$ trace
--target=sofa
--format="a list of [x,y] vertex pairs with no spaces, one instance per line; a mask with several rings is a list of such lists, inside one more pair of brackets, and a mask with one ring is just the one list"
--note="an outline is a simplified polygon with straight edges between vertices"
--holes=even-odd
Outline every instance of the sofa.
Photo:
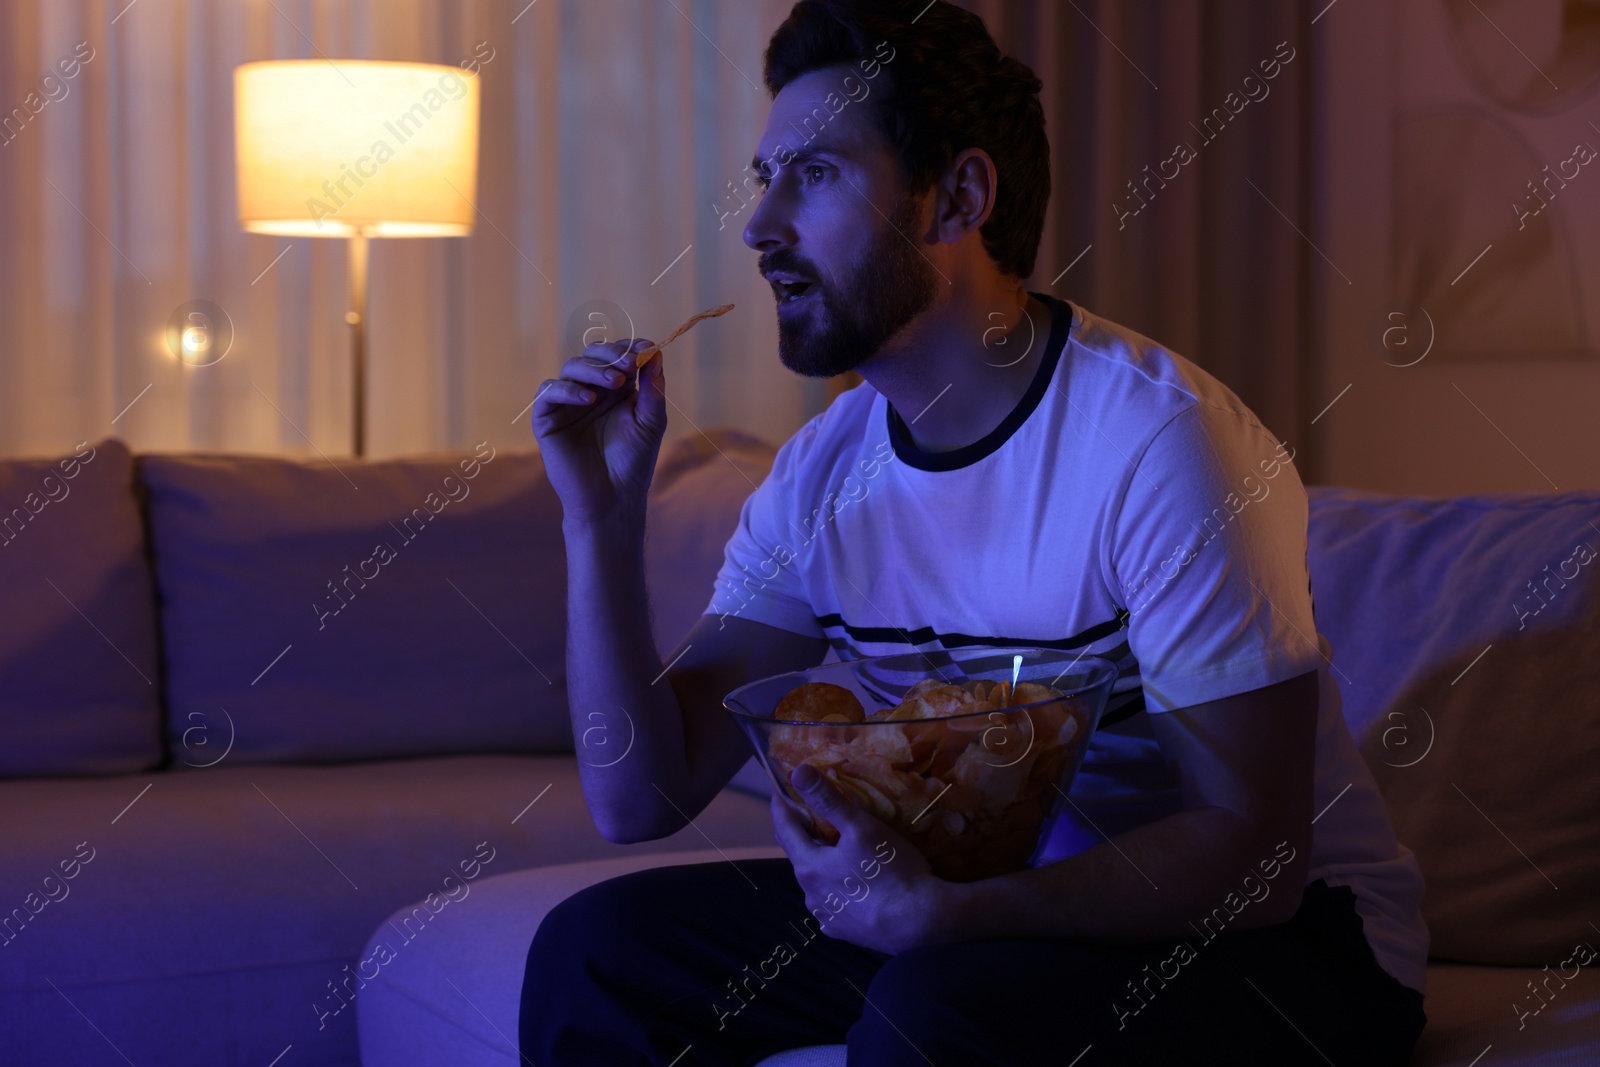
[[[58,1064],[350,1067],[358,1062],[356,1009],[332,992],[359,962],[367,935],[400,906],[437,890],[447,912],[496,872],[704,848],[704,833],[729,848],[773,843],[766,801],[730,788],[682,834],[628,849],[602,840],[583,805],[565,696],[565,578],[559,507],[536,450],[488,441],[466,453],[394,460],[313,462],[258,456],[133,454],[115,439],[83,443],[61,457],[0,461],[0,1003],[0,1066]],[[771,466],[770,446],[732,431],[712,431],[664,447],[651,489],[649,555],[655,632],[663,648],[674,647],[702,610],[743,500]],[[580,744],[600,752],[607,738],[589,732]]]
[[[1600,1065],[1600,681],[1600,562],[1600,493],[1418,498],[1309,486],[1308,558],[1318,628],[1328,637],[1345,718],[1383,792],[1399,837],[1416,853],[1428,883],[1425,912],[1433,938],[1425,1007],[1430,1020],[1411,1061],[1418,1067]],[[362,960],[394,956],[356,1002],[365,1067],[512,1067],[526,949],[547,910],[586,885],[647,866],[782,855],[778,848],[739,849],[708,830],[696,853],[621,857],[489,876],[477,885],[473,904],[439,916],[425,940],[403,941],[396,930],[419,906],[414,901],[374,929]],[[772,1053],[760,1067],[844,1067],[843,1044]]]
[[[525,949],[545,912],[580,887],[645,865],[776,856],[763,782],[752,763],[684,830],[662,841],[617,847],[597,835],[578,789],[577,760],[604,761],[627,740],[603,715],[574,738],[563,689],[565,584],[559,509],[536,452],[484,441],[469,453],[377,461],[132,453],[113,438],[53,458],[0,460],[0,858],[0,1064],[512,1065]],[[1600,1059],[1600,974],[1581,946],[1600,946],[1600,642],[1592,551],[1600,542],[1600,493],[1417,499],[1312,486],[1309,559],[1319,628],[1329,637],[1347,719],[1428,879],[1427,917],[1434,936],[1426,1031],[1415,1064],[1590,1064]],[[646,561],[657,651],[673,649],[702,609],[741,503],[772,463],[772,445],[731,430],[686,435],[663,449],[650,496]],[[774,1053],[766,1067],[844,1063],[840,1046]]]

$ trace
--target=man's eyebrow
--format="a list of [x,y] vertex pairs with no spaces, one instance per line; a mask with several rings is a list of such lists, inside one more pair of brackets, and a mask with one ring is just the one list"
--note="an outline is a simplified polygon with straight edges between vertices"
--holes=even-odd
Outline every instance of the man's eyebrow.
[[[788,165],[802,164],[820,155],[829,154],[835,155],[842,154],[842,150],[828,143],[813,143],[792,152]],[[774,156],[764,158],[758,155],[752,158],[751,166],[757,175],[765,174],[764,167],[769,163],[776,163],[776,152]]]

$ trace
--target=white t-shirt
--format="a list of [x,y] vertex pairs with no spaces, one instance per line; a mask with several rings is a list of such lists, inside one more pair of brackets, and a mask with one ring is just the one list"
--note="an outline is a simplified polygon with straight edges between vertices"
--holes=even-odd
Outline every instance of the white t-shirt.
[[[779,448],[771,474],[744,505],[706,614],[735,616],[828,640],[838,660],[944,647],[1021,645],[1084,651],[1118,663],[1119,678],[1070,794],[1094,838],[1071,840],[1083,818],[1063,819],[1044,863],[1180,809],[1178,790],[1149,727],[1148,716],[1241,693],[1317,670],[1320,680],[1311,879],[1350,887],[1376,960],[1403,984],[1424,993],[1428,934],[1421,917],[1422,878],[1412,853],[1396,841],[1379,793],[1343,721],[1327,643],[1315,626],[1306,553],[1307,499],[1287,449],[1228,388],[1191,362],[1136,333],[1059,299],[1033,293],[1053,311],[1039,372],[1016,409],[985,439],[943,454],[919,451],[886,399],[867,383],[843,394]],[[1218,905],[1216,929],[1263,891],[1248,885]]]

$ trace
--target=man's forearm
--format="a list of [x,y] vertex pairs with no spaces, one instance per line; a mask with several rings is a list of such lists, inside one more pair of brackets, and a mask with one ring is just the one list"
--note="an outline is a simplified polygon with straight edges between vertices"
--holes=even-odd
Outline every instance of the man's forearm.
[[1117,836],[1093,848],[1050,865],[971,883],[943,883],[930,917],[929,941],[948,941],[1036,937],[1103,943],[1136,943],[1194,936],[1214,909],[1222,909],[1211,925],[1225,921],[1231,931],[1286,921],[1298,907],[1309,865],[1309,836],[1305,842],[1266,842],[1243,818],[1224,808],[1212,807],[1177,813]]
[[661,668],[648,613],[643,556],[643,517],[590,524],[564,524],[568,578],[567,688],[576,749],[585,798],[601,834],[613,841],[637,841],[671,831],[670,809],[662,794],[680,796],[687,771],[682,717],[671,686],[651,684]]

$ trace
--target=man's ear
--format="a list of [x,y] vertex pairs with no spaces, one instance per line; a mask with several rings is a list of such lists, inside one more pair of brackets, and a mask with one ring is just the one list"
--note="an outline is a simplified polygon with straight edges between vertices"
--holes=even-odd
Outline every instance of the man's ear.
[[969,234],[980,230],[992,213],[998,188],[997,171],[989,155],[980,148],[970,148],[958,153],[940,185],[935,220],[940,243],[956,243]]

